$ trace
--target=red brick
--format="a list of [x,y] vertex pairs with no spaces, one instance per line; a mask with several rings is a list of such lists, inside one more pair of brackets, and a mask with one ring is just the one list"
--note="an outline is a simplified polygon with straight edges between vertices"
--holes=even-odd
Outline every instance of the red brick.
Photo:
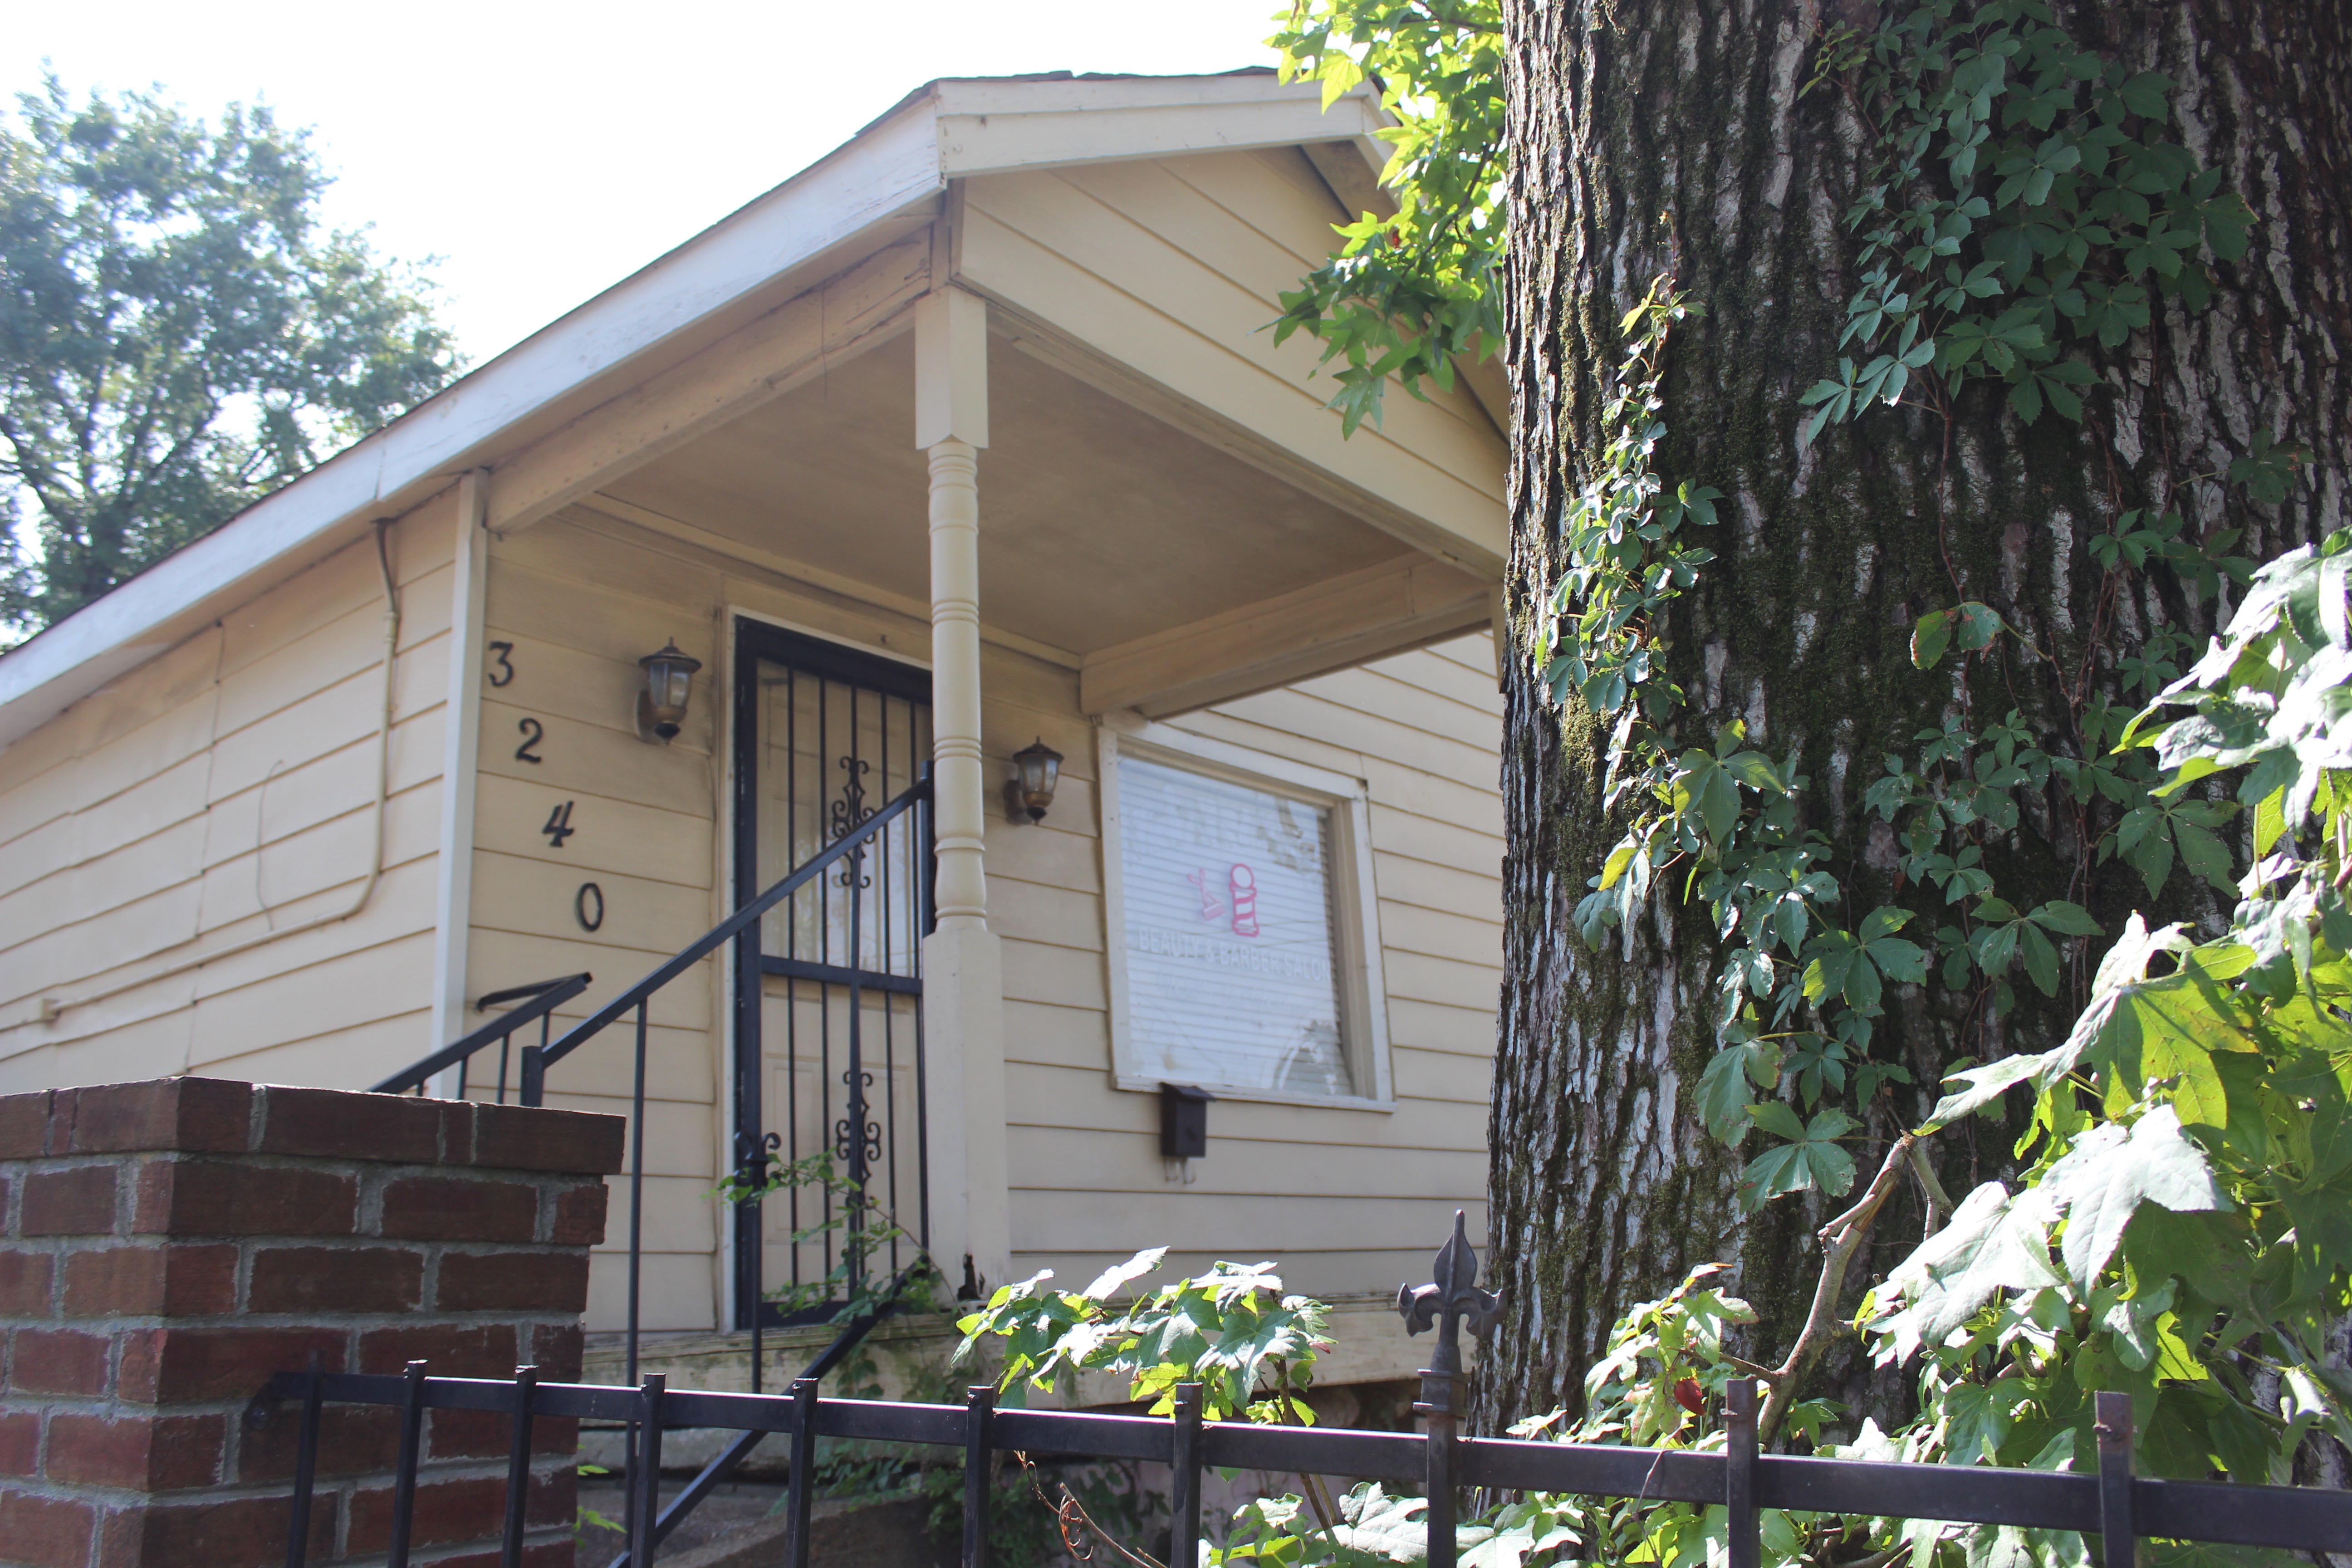
[[211,1486],[219,1480],[226,1437],[226,1417],[217,1414],[117,1418],[60,1412],[50,1416],[45,1472],[48,1479],[71,1485],[95,1485],[152,1492]]
[[22,1329],[15,1332],[11,1348],[9,1385],[13,1391],[60,1394],[99,1395],[106,1392],[110,1336],[64,1330]]
[[559,1244],[590,1246],[603,1242],[607,1216],[609,1190],[602,1181],[566,1189],[557,1198],[555,1217],[551,1240]]
[[153,1329],[126,1332],[119,1382],[120,1398],[144,1403],[171,1404],[215,1399],[247,1398],[260,1392],[277,1372],[304,1370],[313,1351],[320,1352],[326,1371],[342,1371],[345,1334],[340,1331],[301,1328],[240,1328],[205,1326]]
[[29,1476],[37,1474],[40,1419],[35,1411],[13,1411],[0,1414],[0,1475]]
[[264,1247],[255,1254],[246,1303],[250,1312],[389,1312],[414,1310],[421,1300],[424,1263],[422,1253],[407,1247]]
[[[411,1540],[416,1545],[449,1544],[496,1538],[501,1530],[506,1486],[503,1477],[420,1482],[416,1488]],[[352,1498],[346,1552],[355,1556],[383,1550],[388,1541],[394,1493],[388,1488],[358,1491]]]
[[466,1177],[398,1178],[384,1185],[380,1231],[383,1237],[442,1241],[530,1242],[536,1237],[539,1190],[528,1184]]
[[116,1168],[111,1164],[99,1164],[62,1170],[32,1172],[26,1177],[19,1232],[25,1236],[111,1234],[116,1226]]
[[[238,1498],[132,1507],[110,1515],[101,1532],[101,1548],[94,1568],[269,1568],[285,1561],[291,1499],[281,1498]],[[310,1561],[321,1561],[331,1550],[335,1508],[331,1496],[314,1497]]]
[[540,1471],[534,1475],[526,1512],[527,1521],[531,1526],[561,1525],[568,1527],[576,1521],[578,1500],[578,1479],[576,1468],[569,1463],[551,1471]]
[[480,1167],[601,1175],[618,1173],[623,1163],[625,1118],[548,1109],[476,1104],[472,1163]]
[[97,1514],[91,1505],[79,1500],[41,1497],[13,1490],[0,1490],[0,1541],[5,1541],[9,1561],[44,1568],[86,1568],[91,1562],[92,1534]]
[[512,1430],[512,1416],[500,1412],[440,1410],[430,1413],[425,1432],[425,1452],[427,1458],[503,1458],[508,1454]]
[[49,1091],[36,1092],[0,1096],[0,1159],[12,1160],[34,1158],[45,1153],[51,1098]]
[[0,1251],[0,1313],[19,1316],[46,1316],[49,1314],[53,1265],[52,1256],[43,1253]]
[[192,1078],[175,1078],[78,1089],[72,1107],[68,1148],[75,1152],[117,1152],[152,1151],[205,1152],[243,1152],[247,1146],[252,1086],[244,1082]]
[[530,1330],[528,1360],[540,1370],[542,1380],[563,1382],[577,1381],[582,1372],[584,1341],[582,1326],[576,1322],[563,1325],[541,1325]]
[[505,1310],[578,1313],[585,1310],[589,1260],[586,1254],[504,1252],[491,1255],[445,1254],[439,1262],[436,1307],[445,1311]]
[[398,1373],[413,1360],[425,1360],[432,1376],[505,1377],[511,1374],[517,1363],[514,1329],[505,1324],[464,1326],[442,1324],[379,1329],[362,1334],[358,1370],[363,1373]]
[[200,1160],[151,1163],[142,1173],[132,1229],[139,1234],[244,1236],[349,1236],[355,1229],[358,1194],[355,1180],[331,1173]]
[[261,1090],[266,1108],[259,1148],[265,1153],[431,1164],[440,1163],[443,1117],[437,1102],[412,1097],[272,1086]]
[[89,1248],[69,1254],[65,1260],[63,1313],[69,1317],[120,1316],[195,1316],[225,1314],[236,1309],[236,1247],[228,1244],[164,1245]]
[[[315,1473],[321,1478],[380,1473],[391,1470],[395,1463],[401,1414],[391,1407],[329,1405],[321,1408]],[[258,1430],[247,1428],[238,1444],[237,1479],[240,1483],[281,1483],[292,1478],[299,1442],[301,1407],[298,1402],[278,1402],[270,1407],[268,1418]]]

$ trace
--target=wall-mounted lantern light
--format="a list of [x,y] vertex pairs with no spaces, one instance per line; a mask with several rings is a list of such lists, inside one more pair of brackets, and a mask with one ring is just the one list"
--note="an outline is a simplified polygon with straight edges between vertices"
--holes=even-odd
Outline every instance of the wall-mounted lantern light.
[[638,660],[645,673],[644,686],[637,697],[637,727],[641,739],[668,743],[679,731],[688,710],[693,674],[702,667],[699,661],[682,652],[670,639],[661,650]]
[[1019,774],[1006,783],[1005,789],[1008,819],[1015,824],[1042,822],[1054,798],[1063,755],[1045,745],[1040,738],[1013,755]]

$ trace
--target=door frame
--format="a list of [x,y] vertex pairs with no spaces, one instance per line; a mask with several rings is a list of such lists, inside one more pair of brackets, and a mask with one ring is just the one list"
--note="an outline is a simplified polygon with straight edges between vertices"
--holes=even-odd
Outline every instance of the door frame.
[[[734,617],[731,706],[732,719],[731,908],[741,909],[761,892],[759,858],[760,664],[763,660],[931,708],[932,675],[927,668],[816,637],[739,613]],[[760,922],[754,921],[734,940],[730,1056],[732,1099],[730,1170],[740,1171],[763,1152],[765,1138],[762,1016],[769,967],[761,952]],[[763,1297],[764,1239],[761,1205],[734,1205],[731,1215],[733,1318],[739,1329],[782,1325],[784,1318]],[[925,866],[919,939],[931,930],[930,867]],[[928,1151],[919,1145],[928,1119],[919,1097],[917,1126],[919,1173],[926,1168]],[[927,805],[919,809],[921,843],[928,845],[931,815]],[[917,996],[918,1061],[920,1050],[919,977],[910,989]],[[910,988],[899,978],[886,988],[905,993]]]

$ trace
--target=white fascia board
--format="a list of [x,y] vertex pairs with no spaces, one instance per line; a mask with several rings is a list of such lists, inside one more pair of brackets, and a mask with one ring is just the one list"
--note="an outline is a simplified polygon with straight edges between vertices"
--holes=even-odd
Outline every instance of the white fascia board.
[[944,79],[915,96],[824,159],[192,544],[0,658],[0,747],[4,747],[206,622],[354,538],[370,521],[406,510],[469,468],[494,465],[520,423],[543,419],[605,377],[796,269],[853,244],[863,232],[937,197],[951,178],[1013,169],[1340,140],[1367,140],[1384,120],[1364,87],[1322,110],[1319,85],[1256,75],[1052,80]]
[[1135,158],[1284,146],[1345,140],[1365,142],[1383,121],[1368,89],[1360,87],[1324,109],[1319,82],[1281,83],[1269,75],[1231,78],[1145,79],[1060,82],[943,81],[935,86],[941,174],[951,178]]
[[465,377],[407,414],[0,658],[0,747],[4,747],[237,603],[302,569],[376,519],[408,510],[469,468],[495,461],[501,435],[702,321],[944,189],[930,106],[919,101]]

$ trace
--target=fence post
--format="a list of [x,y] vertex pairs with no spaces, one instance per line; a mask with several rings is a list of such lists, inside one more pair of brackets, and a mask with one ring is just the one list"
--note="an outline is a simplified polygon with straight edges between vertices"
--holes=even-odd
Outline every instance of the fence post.
[[1729,1568],[1760,1568],[1760,1522],[1753,1496],[1758,1452],[1757,1383],[1753,1378],[1734,1379],[1727,1385],[1725,1501],[1727,1512],[1727,1546]]
[[2095,1399],[2104,1568],[2133,1568],[2136,1548],[2132,1505],[2134,1480],[2132,1400],[2129,1394],[2118,1392],[2098,1392]]
[[666,1375],[651,1373],[644,1378],[639,1392],[637,1447],[631,1459],[628,1479],[635,1503],[631,1515],[629,1568],[645,1568],[653,1562],[658,1510],[658,1490],[662,1440],[662,1412],[666,1395]]
[[788,1479],[789,1522],[787,1531],[786,1568],[808,1568],[811,1550],[810,1532],[813,1501],[818,1379],[804,1377],[795,1380],[792,1388],[796,1424],[793,1429]]
[[1441,1340],[1432,1359],[1439,1365],[1421,1370],[1421,1399],[1413,1408],[1424,1416],[1425,1490],[1427,1500],[1427,1562],[1430,1568],[1456,1568],[1454,1502],[1452,1466],[1455,1420],[1453,1399],[1455,1373],[1444,1363],[1459,1357],[1446,1355],[1454,1347]]
[[993,1384],[968,1387],[967,1400],[964,1516],[961,1568],[986,1568],[991,1471],[990,1429],[995,1394]]
[[323,1392],[323,1360],[320,1351],[310,1352],[308,1375],[299,1433],[286,1568],[305,1568],[311,1515]]
[[1203,1386],[1198,1383],[1181,1383],[1174,1387],[1171,1445],[1171,1534],[1168,1568],[1197,1568],[1201,1531],[1200,1459]]
[[527,1045],[521,1049],[518,1104],[526,1107],[538,1108],[543,1105],[545,1068],[544,1050],[541,1046]]
[[424,1415],[424,1389],[426,1362],[416,1360],[406,1363],[402,1420],[397,1454],[393,1513],[387,1552],[388,1568],[408,1568],[409,1549],[416,1497],[418,1457]]
[[501,1542],[500,1568],[521,1568],[530,1471],[530,1453],[532,1436],[532,1405],[538,1373],[536,1365],[520,1365],[515,1373],[515,1405],[509,1457],[508,1490]]

